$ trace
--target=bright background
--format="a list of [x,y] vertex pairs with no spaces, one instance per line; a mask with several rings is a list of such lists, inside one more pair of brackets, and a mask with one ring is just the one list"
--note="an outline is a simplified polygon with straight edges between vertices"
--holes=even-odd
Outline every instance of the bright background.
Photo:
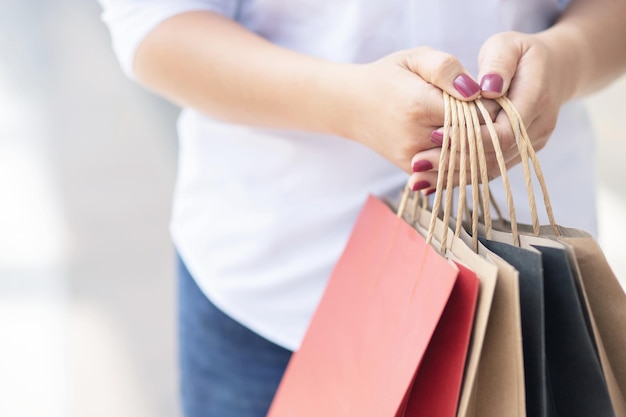
[[[176,392],[174,256],[167,229],[175,166],[176,147],[174,125],[177,110],[125,79],[113,58],[106,29],[99,20],[100,10],[95,0],[4,0],[0,17],[0,417],[175,417],[179,415]],[[626,78],[589,101],[599,134],[599,200],[602,244],[618,276],[626,279],[626,259],[620,237],[626,234],[626,163],[626,113],[622,99],[626,92]]]

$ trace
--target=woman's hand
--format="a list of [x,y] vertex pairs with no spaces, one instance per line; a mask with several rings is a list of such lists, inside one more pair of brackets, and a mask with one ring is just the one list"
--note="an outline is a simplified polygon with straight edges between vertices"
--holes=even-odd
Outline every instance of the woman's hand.
[[[560,107],[569,99],[583,96],[604,87],[626,71],[626,26],[623,22],[626,17],[626,2],[610,0],[597,0],[593,2],[582,0],[571,0],[568,7],[553,27],[536,34],[526,34],[511,32],[494,35],[482,46],[479,61],[482,97],[495,98],[507,94],[519,111],[535,148],[540,149],[545,145],[555,126]],[[416,183],[434,183],[437,174],[440,149],[431,149],[416,155],[413,160],[414,167],[424,170],[412,175],[411,182]],[[512,166],[520,160],[506,116],[501,112],[495,119],[496,127],[508,166]],[[489,176],[494,177],[500,175],[487,134],[487,129],[482,128],[485,147],[488,152]]]
[[443,103],[442,90],[461,100],[471,100],[477,98],[480,90],[478,84],[470,77],[457,59],[450,55],[425,47],[393,53],[371,64],[348,66],[337,83],[337,94],[334,100],[338,110],[334,133],[354,140],[372,149],[405,171],[412,172],[411,158],[417,153],[441,145],[441,137],[434,131],[443,124]]
[[[523,120],[535,150],[543,149],[554,129],[561,106],[575,93],[579,76],[573,55],[565,45],[552,43],[544,34],[526,34],[514,32],[507,32],[493,36],[483,45],[479,57],[481,92],[483,98],[495,98],[507,95],[518,110]],[[511,167],[521,161],[508,116],[501,110],[493,120],[507,166]],[[411,179],[413,183],[427,183],[434,184],[439,164],[440,148],[434,148],[414,155],[412,165],[418,168],[432,166],[430,170],[415,173]],[[481,129],[487,160],[489,178],[499,177],[500,172],[487,128],[483,125]]]

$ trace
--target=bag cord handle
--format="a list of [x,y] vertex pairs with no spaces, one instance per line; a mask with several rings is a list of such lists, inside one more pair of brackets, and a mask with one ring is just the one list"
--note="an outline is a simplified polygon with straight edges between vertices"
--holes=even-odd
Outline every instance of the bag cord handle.
[[[425,242],[431,244],[434,236],[436,223],[443,206],[443,225],[449,224],[451,217],[455,219],[455,237],[459,237],[465,212],[470,219],[473,250],[478,251],[478,231],[479,209],[485,225],[486,238],[490,239],[492,230],[491,207],[493,206],[499,219],[503,217],[490,191],[486,159],[478,112],[482,115],[493,145],[496,159],[504,187],[514,245],[519,246],[520,242],[513,196],[507,173],[507,167],[494,124],[486,108],[480,98],[470,103],[458,100],[444,92],[444,115],[443,140],[431,217]],[[537,180],[541,188],[545,209],[551,226],[555,235],[560,235],[554,216],[547,188],[541,167],[519,112],[507,97],[495,99],[508,117],[520,156],[524,175],[534,234],[538,236],[540,229],[529,159],[532,163]],[[398,216],[402,217],[412,190],[407,184],[398,209]],[[455,172],[458,174],[459,193],[456,217],[452,216]],[[468,156],[473,211],[468,209],[466,189],[468,184],[467,167]],[[443,233],[441,245],[442,253],[449,247],[447,233]],[[423,203],[425,208],[428,202],[425,197]],[[459,170],[455,171],[458,158]],[[444,201],[443,196],[444,191],[446,196]]]

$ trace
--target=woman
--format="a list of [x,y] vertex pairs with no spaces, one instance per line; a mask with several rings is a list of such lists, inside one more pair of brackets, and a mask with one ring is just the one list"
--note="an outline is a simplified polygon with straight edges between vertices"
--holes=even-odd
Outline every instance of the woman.
[[[572,101],[609,83],[626,69],[626,3],[615,0],[573,1],[564,5],[555,0],[478,0],[426,2],[415,0],[338,0],[330,3],[316,0],[101,0],[116,52],[127,75],[184,108],[179,121],[180,156],[171,230],[180,259],[180,349],[184,416],[264,416],[291,353],[297,349],[328,278],[367,194],[395,197],[410,172],[413,189],[431,192],[436,177],[443,116],[442,90],[461,100],[508,95],[520,112],[537,149],[546,147],[540,154],[559,223],[595,232],[595,212],[593,196],[593,140],[583,105]],[[518,157],[507,120],[494,110],[494,116],[509,166],[514,166]],[[511,170],[513,186],[523,196],[524,188],[517,168]],[[490,158],[490,175],[498,176],[495,161]]]

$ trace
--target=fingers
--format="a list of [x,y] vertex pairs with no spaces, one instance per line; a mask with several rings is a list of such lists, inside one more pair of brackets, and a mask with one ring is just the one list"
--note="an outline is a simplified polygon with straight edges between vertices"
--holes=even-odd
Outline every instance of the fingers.
[[476,99],[480,93],[480,87],[476,81],[468,74],[468,72],[455,57],[449,54],[426,47],[419,47],[406,52],[404,56],[404,63],[408,69],[421,77],[422,79],[446,92],[457,99],[465,101]]
[[[429,195],[434,192],[435,192],[437,183],[437,172],[429,172],[427,173],[413,173],[409,178],[408,184],[413,191],[422,191],[425,195]],[[455,172],[453,176],[453,186],[456,187],[459,185],[459,173]],[[444,183],[447,184],[447,177]]]
[[415,155],[412,159],[411,164],[414,173],[432,171],[439,171],[439,165],[441,152],[441,148],[434,148],[419,153]]
[[[412,169],[414,174],[412,178],[415,182],[423,180],[431,180],[430,174],[435,173],[435,178],[437,172],[441,169],[440,162],[442,148],[433,148],[418,153],[412,158],[411,163]],[[485,127],[482,128],[485,130],[483,138],[483,146],[488,177],[492,179],[501,175],[497,157],[488,132]],[[513,146],[501,146],[502,156],[508,168],[519,161],[519,152],[511,131],[504,142],[511,142]],[[455,159],[455,171],[460,170],[460,151],[454,155]],[[466,171],[470,169],[469,165],[470,161],[468,156],[466,160]],[[469,179],[469,171],[467,177]]]
[[[539,149],[544,145],[554,128],[558,108],[553,97],[546,88],[538,88],[535,84],[536,80],[541,79],[541,65],[545,60],[531,58],[537,55],[541,58],[541,48],[530,49],[528,39],[515,33],[504,33],[492,37],[482,47],[479,58],[480,96],[487,99],[493,99],[507,95],[513,100],[526,127],[534,148]],[[507,114],[493,100],[484,100],[485,107],[479,112],[480,120],[475,120],[480,126],[487,170],[487,176],[491,179],[501,176],[501,169],[505,170],[521,162],[516,135]],[[413,68],[423,78],[448,92],[454,97],[459,98],[449,87],[455,87],[453,74],[463,69],[457,61],[431,50],[420,48],[412,52],[416,56],[424,56]],[[438,172],[448,167],[439,167],[441,147],[418,152],[411,160],[411,165],[414,172],[409,179],[414,190],[423,190],[428,194],[435,189]],[[430,139],[434,144],[440,146],[443,141],[443,129],[439,128],[432,131]],[[455,169],[455,185],[458,185],[459,169],[465,174],[469,167],[459,167],[460,156],[458,152],[452,156],[456,159]],[[438,78],[433,66],[437,62],[446,64],[448,71],[437,69],[442,76]],[[485,119],[494,123],[485,123]],[[500,165],[499,160],[505,164]],[[501,159],[497,156],[501,153]]]
[[503,33],[490,37],[483,45],[479,54],[479,77],[480,81],[481,95],[486,98],[494,98],[503,96],[507,91],[515,74],[518,64],[523,52],[519,44],[515,41],[516,37],[509,33]]
[[422,191],[428,194],[430,193],[430,190],[434,190],[436,186],[437,182],[437,172],[425,172],[421,173],[413,173],[410,177],[408,183],[409,187],[414,191]]

